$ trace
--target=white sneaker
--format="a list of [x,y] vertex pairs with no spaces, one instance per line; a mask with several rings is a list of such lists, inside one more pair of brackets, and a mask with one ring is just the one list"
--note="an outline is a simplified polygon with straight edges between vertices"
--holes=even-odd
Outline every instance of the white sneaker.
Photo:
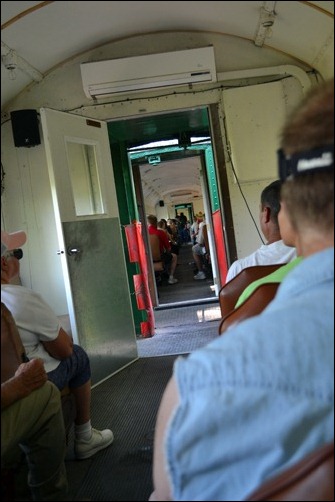
[[77,459],[85,459],[90,457],[94,455],[94,454],[110,445],[114,439],[113,433],[111,430],[107,429],[100,431],[92,428],[92,435],[90,440],[75,439],[74,446],[75,455]]
[[176,278],[172,277],[170,279],[169,277],[168,283],[170,284],[174,284],[178,282],[178,280]]
[[204,272],[203,271],[199,271],[194,277],[195,280],[201,280],[206,279],[206,276]]

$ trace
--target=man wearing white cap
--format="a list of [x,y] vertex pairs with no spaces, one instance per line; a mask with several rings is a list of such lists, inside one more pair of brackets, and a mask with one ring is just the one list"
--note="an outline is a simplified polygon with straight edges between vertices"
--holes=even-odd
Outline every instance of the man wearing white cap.
[[[73,343],[71,338],[61,326],[58,318],[51,308],[38,293],[21,285],[13,284],[12,280],[18,276],[20,269],[19,261],[23,255],[21,250],[17,249],[8,255],[8,250],[1,259],[1,293],[2,299],[11,312],[14,319],[24,347],[30,359],[42,359],[48,379],[61,391],[67,386],[74,397],[76,406],[74,451],[77,459],[85,459],[90,457],[110,445],[114,439],[113,433],[110,429],[98,430],[93,428],[91,424],[91,373],[89,357],[82,347]],[[4,245],[10,242],[10,246],[19,242],[23,236],[18,233],[10,236],[6,235]]]
[[[64,460],[66,452],[65,432],[61,405],[60,394],[55,385],[48,381],[44,365],[41,359],[26,360],[23,363],[24,352],[20,352],[20,358],[16,351],[12,348],[11,341],[21,344],[20,338],[11,314],[1,301],[1,337],[2,341],[1,364],[1,468],[12,467],[18,459],[19,447],[26,455],[29,470],[28,483],[35,501],[46,501],[67,500],[67,480]],[[5,256],[13,256],[26,241],[26,234],[22,232],[9,233],[1,231],[1,260],[6,260]],[[17,363],[10,367],[9,362],[11,358],[15,359],[15,354]]]
[[1,255],[2,257],[6,250],[12,250],[20,248],[21,246],[25,244],[26,240],[26,235],[24,231],[19,231],[11,233],[8,233],[4,231],[1,231]]

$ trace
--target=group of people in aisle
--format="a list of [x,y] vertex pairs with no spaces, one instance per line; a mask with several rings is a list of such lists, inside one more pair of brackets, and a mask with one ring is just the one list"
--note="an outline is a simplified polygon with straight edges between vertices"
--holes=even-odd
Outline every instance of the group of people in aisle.
[[[192,249],[192,253],[196,269],[194,279],[199,280],[206,279],[206,275],[204,271],[205,265],[205,259],[206,253],[208,259],[208,250],[206,250],[203,227],[206,225],[204,213],[200,212],[200,214],[195,217],[193,225],[189,228],[188,221],[183,213],[175,218],[163,219],[158,220],[154,214],[147,215],[148,233],[157,235],[159,239],[161,256],[168,279],[168,284],[175,284],[179,281],[174,277],[177,265],[180,247],[185,243],[193,244]],[[192,233],[192,240],[190,231],[190,229]],[[181,236],[184,231],[184,237]],[[186,241],[185,235],[188,236]]]

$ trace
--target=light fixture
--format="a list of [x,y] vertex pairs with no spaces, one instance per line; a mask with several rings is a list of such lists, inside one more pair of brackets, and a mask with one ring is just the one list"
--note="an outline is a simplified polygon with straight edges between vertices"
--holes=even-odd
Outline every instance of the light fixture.
[[259,47],[262,47],[266,38],[272,36],[272,31],[271,29],[274,24],[276,14],[274,8],[276,2],[272,2],[273,5],[272,10],[268,10],[261,6],[260,12],[260,16],[258,24],[257,30],[254,41],[255,45]]
[[9,74],[8,73],[10,81],[11,80],[15,80],[16,78],[17,62],[17,57],[16,53],[12,50],[11,49],[8,53],[2,56],[2,61],[6,69],[8,70]]
[[1,59],[4,66],[9,72],[9,77],[12,81],[16,78],[17,74],[17,70],[19,70],[27,75],[36,82],[40,82],[43,78],[43,74],[41,73],[29,63],[18,54],[15,50],[11,48],[2,41],[1,42],[1,50],[2,54]]

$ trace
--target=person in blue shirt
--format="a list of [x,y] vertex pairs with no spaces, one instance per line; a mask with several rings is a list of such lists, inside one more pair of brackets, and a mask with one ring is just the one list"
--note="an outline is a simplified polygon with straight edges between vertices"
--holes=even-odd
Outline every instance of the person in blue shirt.
[[281,199],[289,216],[303,260],[285,278],[279,287],[276,297],[261,314],[229,328],[223,337],[219,337],[204,347],[176,360],[172,376],[163,395],[157,418],[154,445],[153,476],[154,490],[149,500],[153,501],[182,500],[244,500],[266,480],[281,472],[324,444],[334,440],[334,137],[334,79],[315,88],[303,101],[284,127],[278,156],[280,177],[283,181]]

